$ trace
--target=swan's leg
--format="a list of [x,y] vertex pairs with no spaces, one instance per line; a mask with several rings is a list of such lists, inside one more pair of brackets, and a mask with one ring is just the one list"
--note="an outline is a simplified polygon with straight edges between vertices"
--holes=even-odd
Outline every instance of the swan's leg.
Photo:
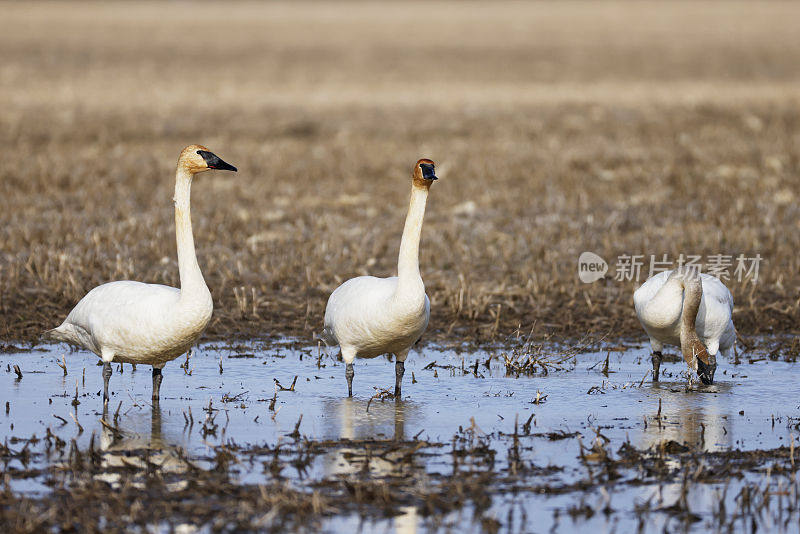
[[106,361],[103,365],[103,369],[102,374],[104,383],[104,387],[103,400],[104,404],[109,401],[109,381],[112,374],[112,368],[110,362]]
[[352,383],[354,375],[354,369],[353,362],[355,358],[356,354],[356,350],[349,347],[342,347],[342,356],[346,364],[346,369],[345,374],[347,382],[348,388],[348,396],[352,398]]
[[661,351],[654,351],[651,358],[652,362],[653,370],[653,382],[659,382],[660,367],[662,360],[663,356]]
[[352,398],[352,383],[354,375],[354,367],[352,363],[346,364],[346,369],[345,374],[347,382],[348,390],[348,396]]
[[396,374],[395,395],[395,399],[399,400],[401,398],[402,390],[402,381],[404,374],[404,362],[408,354],[408,350],[396,354]]
[[163,379],[162,368],[154,366],[152,372],[152,380],[153,384],[152,401],[158,401],[160,397],[160,389],[161,383]]
[[402,380],[404,373],[404,362],[398,359],[396,362],[396,373],[395,396],[396,399],[400,399],[402,392]]
[[650,336],[650,341],[652,353],[651,359],[653,368],[653,382],[658,382],[660,377],[660,367],[662,360],[663,356],[662,354],[663,344],[659,341]]

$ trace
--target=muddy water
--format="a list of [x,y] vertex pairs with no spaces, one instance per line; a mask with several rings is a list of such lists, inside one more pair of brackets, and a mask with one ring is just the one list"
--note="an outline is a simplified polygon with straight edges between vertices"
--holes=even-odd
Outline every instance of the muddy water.
[[[93,356],[58,345],[0,355],[0,440],[45,436],[47,431],[86,448],[93,433],[103,448],[154,448],[167,456],[178,446],[197,459],[206,457],[215,444],[270,445],[287,441],[300,420],[298,432],[310,440],[367,439],[420,440],[448,444],[459,430],[486,437],[496,450],[498,469],[506,469],[510,435],[529,420],[531,437],[523,443],[523,458],[541,468],[555,467],[528,483],[563,488],[587,476],[580,458],[581,447],[601,438],[614,450],[626,442],[642,450],[670,440],[703,451],[773,449],[796,440],[800,403],[800,365],[766,360],[737,364],[721,360],[714,386],[688,386],[683,362],[663,362],[663,381],[654,385],[647,375],[650,365],[646,349],[634,347],[624,351],[579,354],[566,370],[535,377],[508,378],[499,351],[461,354],[429,347],[412,354],[407,361],[402,402],[372,399],[377,387],[387,388],[394,383],[394,364],[383,358],[355,362],[354,398],[347,399],[343,364],[319,348],[293,349],[289,345],[256,343],[231,347],[206,345],[196,349],[188,360],[179,359],[165,367],[161,403],[152,407],[150,367],[115,366],[111,382],[112,397],[107,413],[103,413],[101,368]],[[509,530],[564,528],[628,531],[642,520],[633,510],[646,500],[668,504],[678,498],[679,484],[610,487],[545,495],[497,491],[488,513]],[[281,472],[299,486],[314,480],[335,479],[363,471],[365,460],[357,448],[338,448],[299,470],[287,465]],[[332,531],[361,526],[367,530],[407,532],[432,527],[411,505],[392,518],[366,518],[347,513],[324,520],[323,528]],[[688,500],[699,517],[714,506],[722,485],[693,485]],[[481,530],[469,506],[436,523],[436,529]],[[429,453],[413,461],[430,474],[450,474],[450,457]],[[369,460],[367,469],[376,477],[392,475],[399,465],[390,458]],[[13,481],[12,489],[34,495],[49,491],[35,478]],[[649,514],[646,525],[656,531],[674,526],[669,514]],[[245,466],[237,472],[243,483],[257,483],[265,476],[260,466],[250,469]],[[565,512],[583,503],[591,510],[613,509],[616,513],[574,517]],[[687,530],[705,531],[707,521],[680,525]],[[114,440],[100,419],[117,427],[123,433]],[[288,389],[296,376],[294,391],[278,390],[275,380]],[[12,369],[16,363],[22,371],[20,380]],[[608,354],[608,374],[600,372]],[[64,355],[67,376],[58,364]],[[732,489],[726,498],[734,508]]]

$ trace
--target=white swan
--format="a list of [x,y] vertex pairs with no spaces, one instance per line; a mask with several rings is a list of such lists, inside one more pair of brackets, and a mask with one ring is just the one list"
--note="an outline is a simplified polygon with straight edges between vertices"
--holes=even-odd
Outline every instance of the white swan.
[[716,370],[716,355],[720,350],[727,356],[732,356],[736,338],[736,332],[732,320],[733,298],[727,287],[716,277],[706,274],[698,274],[696,270],[684,266],[674,270],[660,273],[647,280],[634,294],[635,309],[640,322],[649,336],[653,353],[652,358],[654,381],[658,381],[663,344],[678,345],[690,369],[696,371],[703,384],[711,384]]
[[45,333],[46,337],[80,346],[97,354],[103,359],[104,402],[108,401],[108,388],[112,362],[153,365],[153,399],[158,400],[162,378],[161,370],[167,362],[186,352],[198,338],[210,320],[213,308],[211,295],[205,283],[196,259],[190,215],[190,189],[194,174],[212,169],[237,170],[201,145],[191,145],[182,150],[177,164],[174,201],[180,289],[161,285],[127,281],[110,282],[94,288],[79,302],[60,326]]
[[385,354],[394,354],[396,361],[396,376],[395,397],[399,399],[401,395],[401,384],[404,371],[404,362],[412,345],[420,339],[428,324],[430,313],[430,304],[419,269],[419,244],[427,197],[431,185],[436,178],[433,160],[421,159],[414,166],[410,204],[401,241],[398,263],[398,276],[386,278],[363,276],[348,280],[336,289],[329,298],[326,308],[322,338],[328,345],[339,345],[346,365],[346,375],[349,396],[352,396],[353,362],[355,358],[370,358]]

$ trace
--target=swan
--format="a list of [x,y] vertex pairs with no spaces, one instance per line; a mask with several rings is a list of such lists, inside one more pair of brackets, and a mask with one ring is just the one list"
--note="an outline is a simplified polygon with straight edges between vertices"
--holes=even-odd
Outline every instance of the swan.
[[183,149],[178,160],[175,181],[175,219],[180,289],[156,284],[149,284],[133,281],[119,281],[107,283],[94,288],[80,300],[61,325],[44,333],[46,338],[79,346],[96,354],[103,360],[104,404],[109,400],[109,380],[112,374],[111,362],[152,365],[153,400],[158,401],[164,365],[185,352],[194,344],[209,322],[213,307],[211,295],[200,270],[195,253],[190,214],[190,189],[194,175],[212,169],[237,171],[236,167],[225,162],[202,145],[190,145]]
[[322,338],[328,346],[339,346],[346,365],[345,375],[348,387],[348,395],[352,398],[352,383],[354,375],[353,362],[355,358],[371,358],[384,354],[394,354],[396,370],[395,398],[401,398],[401,385],[404,372],[404,362],[412,345],[419,340],[428,325],[430,314],[430,304],[419,269],[419,245],[426,203],[430,187],[436,178],[434,162],[428,159],[421,159],[414,165],[410,203],[402,236],[398,261],[398,276],[385,278],[362,276],[348,280],[333,291],[328,300],[325,312]]
[[696,269],[683,266],[674,270],[662,272],[645,281],[634,293],[634,303],[637,317],[650,338],[654,381],[658,381],[663,345],[667,344],[680,346],[682,354],[690,369],[696,371],[703,384],[712,384],[716,367],[716,355],[720,350],[727,356],[732,356],[736,339],[736,333],[732,319],[734,303],[730,291],[719,279],[711,275],[698,273]]

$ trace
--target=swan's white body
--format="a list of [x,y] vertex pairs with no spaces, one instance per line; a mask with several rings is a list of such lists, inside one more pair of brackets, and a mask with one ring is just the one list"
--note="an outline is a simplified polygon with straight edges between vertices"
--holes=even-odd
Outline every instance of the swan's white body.
[[51,338],[81,346],[95,353],[105,361],[138,364],[147,364],[159,367],[188,351],[204,330],[210,319],[213,307],[210,293],[207,288],[204,293],[181,301],[181,291],[174,287],[130,281],[118,281],[104,284],[93,289],[77,304],[62,324],[50,333]]
[[398,293],[399,277],[380,278],[369,276],[361,276],[347,281],[336,289],[329,298],[325,314],[325,329],[323,335],[329,344],[340,346],[346,363],[351,363],[354,358],[372,358],[386,353],[405,359],[409,349],[422,335],[427,327],[430,315],[430,303],[420,279],[419,287],[412,291]]
[[[371,358],[384,354],[395,355],[397,379],[395,393],[399,397],[402,377],[404,370],[403,364],[411,347],[419,340],[427,327],[430,315],[430,304],[419,269],[419,244],[427,197],[433,174],[433,161],[420,159],[416,167],[409,208],[401,241],[398,263],[398,276],[386,278],[363,276],[348,280],[336,289],[330,296],[326,307],[322,337],[326,344],[340,347],[343,358],[347,366],[348,387],[352,395],[352,362],[357,358]],[[423,179],[420,169],[420,163],[430,167],[431,180]]]
[[80,346],[97,354],[104,362],[105,398],[107,398],[108,378],[111,374],[110,362],[153,365],[154,370],[154,398],[157,398],[161,379],[160,370],[168,362],[188,351],[202,333],[211,318],[213,307],[211,294],[205,283],[196,258],[190,217],[190,190],[194,174],[213,168],[236,170],[200,145],[191,145],[182,152],[177,166],[174,197],[177,247],[181,289],[161,285],[127,281],[106,283],[91,290],[75,307],[60,326],[46,333],[48,338]]
[[[639,320],[649,337],[653,352],[660,352],[664,345],[680,345],[681,318],[684,296],[683,289],[676,279],[668,280],[673,271],[666,271],[653,276],[634,292],[635,309]],[[735,344],[736,334],[732,319],[734,303],[730,291],[720,280],[713,276],[701,272],[702,296],[695,324],[696,334],[706,346],[710,356],[714,357],[720,350],[727,356],[731,356]]]

